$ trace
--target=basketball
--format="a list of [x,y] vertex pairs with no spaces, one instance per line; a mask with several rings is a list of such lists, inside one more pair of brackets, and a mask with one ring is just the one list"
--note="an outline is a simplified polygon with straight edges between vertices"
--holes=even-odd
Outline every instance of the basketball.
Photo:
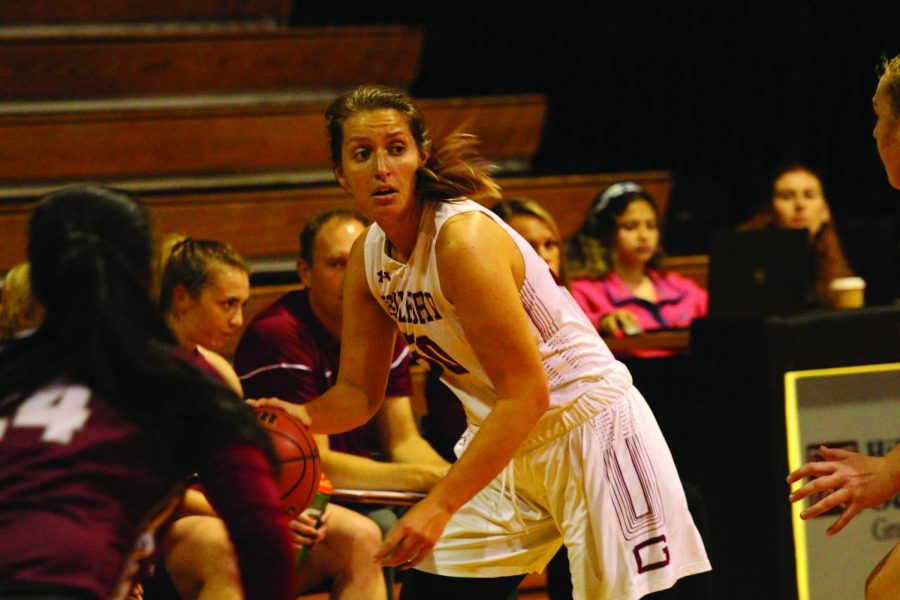
[[287,516],[292,517],[299,514],[310,505],[316,493],[321,474],[321,464],[317,446],[313,437],[305,425],[280,408],[274,407],[260,407],[253,409],[261,425],[267,431],[275,451],[281,462],[281,467],[277,480],[282,508]]

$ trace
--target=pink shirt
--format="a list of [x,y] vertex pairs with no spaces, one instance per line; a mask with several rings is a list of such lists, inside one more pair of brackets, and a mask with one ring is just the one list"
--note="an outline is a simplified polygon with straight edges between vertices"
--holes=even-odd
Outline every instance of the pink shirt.
[[[637,317],[638,325],[645,331],[668,328],[687,328],[692,320],[707,315],[708,298],[707,292],[693,281],[676,273],[648,270],[647,274],[653,284],[657,297],[656,303],[635,297],[617,273],[613,272],[602,279],[576,279],[571,282],[571,292],[576,301],[588,317],[593,326],[599,330],[601,318],[616,310],[627,309]],[[633,350],[632,355],[645,357],[670,355],[670,351],[654,349]]]

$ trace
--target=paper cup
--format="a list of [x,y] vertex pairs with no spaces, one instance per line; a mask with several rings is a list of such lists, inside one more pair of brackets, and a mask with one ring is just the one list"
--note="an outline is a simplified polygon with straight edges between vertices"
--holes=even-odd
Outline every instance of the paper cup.
[[832,306],[842,309],[854,309],[864,307],[864,292],[866,284],[862,278],[858,277],[844,277],[831,280],[829,287],[829,295]]

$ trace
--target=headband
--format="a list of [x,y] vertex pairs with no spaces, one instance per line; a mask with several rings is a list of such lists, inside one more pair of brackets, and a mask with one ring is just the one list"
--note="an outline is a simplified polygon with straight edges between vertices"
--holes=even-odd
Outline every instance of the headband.
[[643,188],[635,182],[629,181],[615,183],[608,187],[600,196],[594,207],[591,209],[591,214],[596,215],[603,211],[612,199],[630,192],[636,192],[643,193]]

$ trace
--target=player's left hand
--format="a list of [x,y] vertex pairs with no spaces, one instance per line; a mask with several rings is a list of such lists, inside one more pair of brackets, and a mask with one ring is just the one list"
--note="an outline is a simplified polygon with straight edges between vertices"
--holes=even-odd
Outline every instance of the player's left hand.
[[386,566],[408,569],[422,561],[430,552],[439,538],[451,516],[452,512],[440,506],[435,502],[426,497],[408,511],[389,531],[379,551],[375,556],[375,560]]
[[787,482],[791,484],[809,476],[815,477],[789,495],[790,502],[796,502],[819,492],[830,491],[826,496],[799,514],[804,519],[810,519],[822,514],[837,506],[843,506],[842,515],[825,531],[829,535],[834,535],[844,528],[861,510],[882,504],[884,495],[881,491],[877,476],[881,468],[883,459],[864,455],[840,449],[833,449],[822,446],[818,449],[826,461],[808,462],[787,476]]

